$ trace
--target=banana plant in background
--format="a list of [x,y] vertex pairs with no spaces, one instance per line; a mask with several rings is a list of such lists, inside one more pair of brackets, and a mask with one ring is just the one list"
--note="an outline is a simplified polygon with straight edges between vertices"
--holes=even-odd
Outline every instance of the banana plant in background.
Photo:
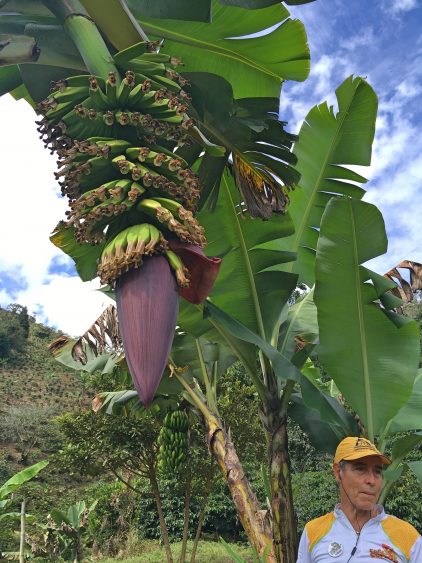
[[26,521],[33,520],[33,517],[25,513],[25,501],[22,502],[21,512],[5,512],[6,507],[13,501],[11,496],[21,485],[35,477],[39,472],[47,466],[49,462],[44,460],[25,469],[19,472],[14,475],[0,487],[0,526],[2,521],[9,520],[21,520],[20,541],[20,549],[19,553],[2,553],[0,550],[0,557],[12,556],[24,560],[25,556],[24,554],[25,538],[26,540],[25,527]]
[[91,506],[87,507],[85,501],[80,501],[69,507],[66,512],[54,508],[48,516],[48,523],[42,526],[44,533],[44,546],[33,545],[33,550],[36,556],[43,557],[53,560],[60,558],[66,561],[80,562],[84,560],[83,547],[83,536],[86,530],[90,513],[96,508],[97,500]]
[[[398,314],[395,309],[404,303],[397,295],[397,286],[391,279],[392,271],[397,279],[400,273],[393,270],[382,276],[366,268],[363,263],[385,252],[388,246],[383,219],[378,209],[373,204],[344,198],[331,199],[323,215],[317,248],[315,302],[317,307],[320,339],[318,354],[320,361],[348,403],[360,417],[363,433],[372,441],[376,439],[381,452],[392,442],[392,463],[386,472],[381,501],[385,499],[394,482],[400,477],[406,466],[403,462],[405,456],[422,442],[420,427],[420,415],[422,403],[421,388],[419,329],[417,322]],[[420,285],[420,264],[405,261],[405,267],[412,267],[412,286],[417,290]],[[422,461],[408,463],[420,480]],[[406,280],[401,279],[402,287],[411,288]]]
[[11,501],[10,495],[23,484],[33,478],[44,468],[48,465],[48,461],[41,461],[19,472],[13,476],[0,487],[0,521],[9,518],[16,518],[20,517],[20,513],[15,512],[13,513],[7,513],[3,512],[7,506]]

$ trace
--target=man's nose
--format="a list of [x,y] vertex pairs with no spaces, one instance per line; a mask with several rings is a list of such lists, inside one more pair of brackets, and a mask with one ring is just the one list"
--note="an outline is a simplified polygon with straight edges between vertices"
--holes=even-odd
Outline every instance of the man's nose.
[[367,483],[372,485],[375,484],[377,475],[376,475],[375,471],[374,471],[370,469],[370,470],[367,471],[366,475]]

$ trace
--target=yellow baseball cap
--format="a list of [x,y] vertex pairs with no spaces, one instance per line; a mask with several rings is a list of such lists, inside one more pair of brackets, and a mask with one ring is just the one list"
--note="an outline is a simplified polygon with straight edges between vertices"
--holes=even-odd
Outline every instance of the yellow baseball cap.
[[343,460],[348,461],[355,460],[369,456],[378,456],[382,462],[382,463],[387,465],[391,463],[391,460],[379,451],[373,443],[366,439],[361,437],[346,437],[338,445],[334,458],[334,463],[338,463]]

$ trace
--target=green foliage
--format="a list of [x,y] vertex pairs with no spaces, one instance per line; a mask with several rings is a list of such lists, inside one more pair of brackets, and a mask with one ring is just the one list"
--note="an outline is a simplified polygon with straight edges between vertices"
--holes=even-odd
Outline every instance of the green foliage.
[[64,444],[56,459],[62,468],[73,473],[92,476],[101,475],[104,471],[121,472],[125,470],[145,474],[150,466],[154,465],[157,448],[156,441],[159,430],[159,423],[154,417],[145,411],[142,418],[124,417],[113,415],[96,414],[91,411],[85,411],[75,414],[69,413],[58,418],[58,422],[64,437]]
[[26,343],[29,332],[29,321],[26,307],[16,305],[7,310],[0,308],[0,360],[12,360],[24,352],[26,347]]
[[88,523],[88,528],[89,536],[95,540],[95,547],[101,551],[101,553],[113,556],[117,554],[127,542],[131,532],[135,526],[135,520],[137,513],[137,496],[122,483],[117,481],[112,482],[98,481],[87,489],[86,494],[90,502],[97,501],[95,509],[91,514]]
[[[231,430],[232,439],[242,463],[252,463],[257,467],[266,461],[266,442],[265,433],[259,418],[259,400],[255,388],[249,379],[242,364],[238,362],[227,370],[226,374],[220,380],[218,392],[218,408],[225,426]],[[244,424],[247,419],[248,424]]]
[[[221,536],[230,539],[244,539],[242,528],[239,523],[234,505],[226,484],[223,477],[219,476],[215,480],[207,505],[203,530],[205,537],[211,536],[217,538]],[[183,529],[183,518],[184,490],[176,486],[175,480],[160,480],[160,491],[164,514],[168,528],[171,541],[181,540]],[[145,486],[144,491],[139,501],[139,517],[138,528],[140,537],[148,539],[159,539],[161,534],[155,506],[155,501],[151,493],[147,493]],[[194,494],[191,503],[191,512],[189,528],[189,537],[194,537],[196,530],[201,496]]]
[[334,506],[338,501],[338,492],[336,483],[331,468],[320,471],[306,472],[293,475],[292,483],[295,507],[298,521],[298,532],[301,533],[306,523],[310,520],[333,510]]
[[89,508],[84,501],[79,501],[69,507],[64,511],[53,508],[48,516],[46,524],[42,525],[44,532],[44,545],[33,545],[33,550],[36,555],[46,557],[50,560],[60,559],[66,561],[82,561],[84,556],[83,553],[83,538],[86,534],[89,517],[96,504],[96,500]]
[[386,511],[409,522],[420,532],[422,531],[422,506],[420,502],[420,485],[416,477],[411,471],[406,471],[400,480],[396,482],[385,503]]
[[52,420],[55,413],[54,409],[50,407],[34,406],[26,405],[28,406],[16,406],[6,407],[0,417],[0,425],[2,429],[2,439],[15,444],[16,450],[20,453],[21,457],[18,462],[27,465],[31,454],[35,448],[42,446],[44,452],[49,453],[57,450],[60,444],[60,435],[57,426]]
[[[122,563],[162,563],[166,560],[163,546],[157,540],[141,540],[139,542],[122,549],[122,558],[118,560]],[[201,540],[198,546],[195,559],[195,563],[233,563],[231,558],[219,541],[213,541]],[[243,543],[235,545],[235,549],[238,554],[246,558],[247,563],[253,563],[253,557],[250,547]],[[174,561],[178,561],[181,551],[181,542],[176,542],[171,545]],[[192,549],[192,541],[188,541],[187,548],[187,562],[189,560]],[[103,559],[101,563],[114,563],[116,558]]]

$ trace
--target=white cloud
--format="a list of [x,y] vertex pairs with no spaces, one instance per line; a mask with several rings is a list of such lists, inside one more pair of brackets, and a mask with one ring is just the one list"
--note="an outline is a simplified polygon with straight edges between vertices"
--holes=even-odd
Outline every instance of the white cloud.
[[99,289],[99,282],[95,280],[91,282],[82,283],[77,276],[55,275],[47,276],[43,283],[36,284],[32,283],[28,289],[18,293],[16,301],[26,305],[29,311],[35,313],[39,322],[46,322],[50,325],[62,330],[73,336],[81,336],[112,301],[102,293],[94,290]]
[[391,13],[393,14],[397,14],[401,12],[405,12],[410,11],[418,7],[418,0],[393,0],[390,4],[389,8],[391,9]]
[[38,138],[34,122],[37,117],[29,105],[22,101],[17,102],[7,95],[0,98],[0,112],[2,116],[2,161],[0,193],[3,199],[0,208],[0,275],[17,283],[13,291],[7,290],[9,284],[0,289],[0,304],[4,306],[14,301],[27,306],[30,313],[37,312],[37,319],[41,322],[52,324],[73,335],[82,334],[102,312],[102,305],[108,301],[104,295],[92,290],[99,287],[99,282],[85,284],[76,276],[49,274],[51,264],[66,266],[74,263],[49,241],[49,237],[57,222],[64,217],[67,201],[60,196],[57,183],[54,178],[55,158],[49,155]]
[[412,77],[401,82],[396,88],[398,95],[402,98],[410,98],[408,99],[414,98],[418,96],[422,93],[422,84],[418,83],[414,77]]
[[345,39],[340,43],[341,47],[349,51],[352,51],[359,47],[373,45],[377,40],[372,27],[365,27],[360,30],[359,34],[354,35],[348,39]]

